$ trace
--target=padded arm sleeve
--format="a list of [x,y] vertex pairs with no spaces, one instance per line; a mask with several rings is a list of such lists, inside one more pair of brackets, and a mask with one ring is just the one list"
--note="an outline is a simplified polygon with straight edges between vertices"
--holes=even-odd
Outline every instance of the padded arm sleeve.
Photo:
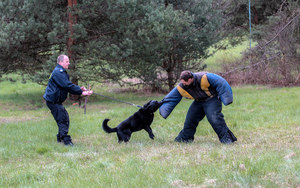
[[207,77],[209,82],[211,86],[215,88],[220,98],[224,105],[228,105],[232,103],[233,101],[233,95],[232,90],[230,86],[226,80],[220,76],[212,73],[207,73]]
[[161,116],[165,119],[169,116],[178,103],[181,101],[182,97],[180,93],[178,91],[176,87],[162,100],[163,103],[161,107],[159,108],[159,112]]

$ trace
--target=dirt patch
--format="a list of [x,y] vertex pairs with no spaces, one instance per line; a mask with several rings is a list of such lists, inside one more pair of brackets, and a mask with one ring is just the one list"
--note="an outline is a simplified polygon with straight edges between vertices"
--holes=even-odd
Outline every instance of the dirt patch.
[[29,101],[29,103],[27,104],[23,104],[21,105],[9,103],[4,103],[0,102],[0,108],[4,110],[5,111],[20,110],[28,111],[29,110],[36,110],[40,108],[40,107],[33,105],[34,103],[34,101]]
[[40,120],[40,118],[31,116],[26,116],[28,117],[0,117],[0,124],[5,123],[15,123],[27,121],[36,120]]

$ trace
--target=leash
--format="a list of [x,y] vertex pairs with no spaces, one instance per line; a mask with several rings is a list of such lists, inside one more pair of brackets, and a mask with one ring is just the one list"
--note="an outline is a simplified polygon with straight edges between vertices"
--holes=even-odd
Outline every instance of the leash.
[[106,96],[98,93],[93,92],[93,94],[107,98],[111,99],[112,100],[127,104],[138,107],[138,108],[142,108],[142,106],[138,105],[128,102],[113,98],[113,97]]

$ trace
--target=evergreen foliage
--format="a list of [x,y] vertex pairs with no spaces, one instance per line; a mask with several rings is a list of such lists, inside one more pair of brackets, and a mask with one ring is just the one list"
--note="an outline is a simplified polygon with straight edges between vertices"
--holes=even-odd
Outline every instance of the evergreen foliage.
[[46,62],[51,54],[50,52],[56,50],[61,51],[66,40],[66,24],[65,20],[66,14],[64,10],[65,5],[65,1],[44,1],[34,0],[30,1],[16,0],[13,1],[5,0],[0,2],[0,12],[1,16],[0,23],[0,75],[12,72],[21,71],[26,74],[33,74],[37,71],[41,70],[41,65]]
[[[3,51],[0,58],[2,74],[18,70],[25,73],[34,74],[35,81],[41,83],[46,80],[55,63],[54,59],[60,53],[66,53],[67,39],[71,36],[75,43],[71,46],[72,56],[71,61],[73,65],[71,75],[82,81],[108,79],[119,82],[124,82],[124,78],[138,78],[141,83],[147,84],[156,89],[160,89],[166,84],[171,88],[175,84],[178,72],[186,68],[194,68],[192,61],[206,56],[206,49],[217,40],[214,30],[220,22],[215,19],[210,19],[214,13],[211,1],[207,0],[200,3],[196,1],[182,1],[179,7],[171,2],[167,5],[163,2],[158,0],[153,1],[131,0],[125,1],[121,0],[111,1],[102,0],[98,1],[91,0],[79,1],[77,6],[68,11],[67,1],[31,1],[25,2],[20,0],[14,1],[5,0],[1,3],[0,8],[2,13],[1,26],[1,40],[0,44]],[[69,11],[76,17],[78,21],[73,24],[73,31],[72,36],[68,28],[68,19],[67,15]]]
[[[29,1],[17,0],[1,0],[0,5],[0,76],[6,73],[17,72],[24,74],[29,74],[34,81],[43,84],[47,83],[47,79],[56,63],[56,57],[62,53],[72,52],[70,74],[75,82],[79,80],[83,82],[92,81],[100,82],[109,80],[122,84],[129,83],[147,85],[154,90],[171,89],[176,83],[179,73],[186,68],[195,71],[203,70],[202,60],[209,56],[207,49],[225,37],[229,37],[232,44],[244,40],[243,36],[249,35],[248,26],[248,0],[233,0],[229,1],[219,0],[118,0],[111,1],[105,0],[79,0],[71,9],[67,0],[47,0],[43,1],[33,0]],[[279,23],[283,23],[299,10],[299,1],[291,0],[284,1],[280,0],[262,1],[251,2],[252,23],[254,28],[252,38],[263,41],[270,39],[270,35]],[[294,22],[293,28],[286,31],[292,35],[283,35],[278,43],[281,49],[284,45],[284,55],[292,51],[291,55],[298,57],[297,42],[292,45],[292,41],[299,41],[299,22]],[[69,18],[71,13],[75,20],[70,31]],[[69,38],[74,42],[68,46]],[[283,44],[282,40],[291,42],[288,44]]]

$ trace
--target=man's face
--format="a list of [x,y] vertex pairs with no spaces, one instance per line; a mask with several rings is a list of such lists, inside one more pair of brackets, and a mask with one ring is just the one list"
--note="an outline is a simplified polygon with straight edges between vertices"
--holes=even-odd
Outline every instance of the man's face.
[[70,63],[69,62],[69,58],[66,56],[64,56],[63,62],[62,60],[59,64],[65,69],[68,69],[68,67]]
[[189,78],[188,81],[186,81],[182,79],[180,81],[183,85],[187,87],[188,86],[193,83],[193,78]]

